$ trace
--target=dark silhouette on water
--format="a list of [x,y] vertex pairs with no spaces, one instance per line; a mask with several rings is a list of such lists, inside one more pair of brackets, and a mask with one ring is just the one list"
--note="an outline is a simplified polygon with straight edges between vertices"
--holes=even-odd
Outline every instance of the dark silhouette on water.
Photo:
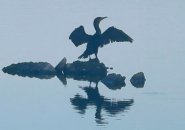
[[127,78],[124,76],[119,75],[121,74],[110,73],[112,74],[108,74],[105,78],[101,80],[102,83],[110,89],[113,90],[121,89],[122,87],[126,86],[125,79]]
[[13,75],[16,75],[24,77],[28,77],[33,78],[33,77],[41,79],[48,79],[53,78],[56,74],[55,68],[49,63],[47,62],[21,62],[23,63],[12,64],[8,66],[3,68],[2,70],[5,74],[6,73]]
[[[67,59],[63,58],[56,67],[52,66],[50,63],[46,62],[25,62],[14,64],[12,64],[3,68],[2,70],[5,74],[6,73],[13,75],[16,75],[24,77],[36,78],[43,79],[50,79],[56,76],[57,76],[60,81],[65,85],[67,85],[67,78],[71,78],[75,80],[81,80],[86,81],[93,82],[96,84],[101,81],[102,83],[110,89],[115,90],[120,89],[126,85],[125,83],[125,79],[126,77],[119,74],[112,73],[110,74],[106,74],[108,73],[107,69],[109,69],[109,68],[105,66],[105,64],[96,59],[92,59],[88,61],[75,61],[72,63],[67,63]],[[144,87],[145,79],[144,73],[141,72],[136,74],[132,77],[130,81],[132,85],[138,88]]]
[[[121,114],[130,109],[130,106],[132,106],[135,100],[131,99],[126,99],[128,100],[122,99],[115,99],[105,98],[104,96],[100,95],[98,88],[98,84],[100,81],[111,90],[118,90],[125,86],[125,78],[127,77],[122,76],[119,74],[112,73],[107,75],[107,68],[104,64],[99,62],[99,60],[95,59],[94,59],[87,61],[75,61],[72,63],[67,63],[67,61],[64,57],[61,61],[56,67],[53,67],[50,63],[46,62],[26,62],[15,64],[10,65],[2,69],[4,73],[26,77],[33,77],[41,79],[48,79],[57,76],[60,81],[65,85],[67,84],[67,78],[71,78],[75,80],[79,80],[88,81],[90,82],[90,85],[86,87],[81,87],[85,92],[87,95],[87,97],[84,97],[78,94],[74,97],[70,99],[71,103],[74,107],[74,109],[78,110],[80,114],[85,114],[86,109],[90,106],[95,106],[96,111],[95,114],[95,121],[99,124],[103,124],[107,123],[105,117],[106,116],[102,113],[107,113],[106,115],[109,117],[116,116],[119,114]],[[135,87],[139,88],[144,87],[144,84],[145,80],[144,73],[141,72],[136,74],[131,78],[131,82]],[[96,85],[96,87],[91,87],[91,82],[94,82]]]
[[91,59],[93,60],[85,61],[74,61],[73,63],[69,63],[65,66],[63,71],[64,75],[68,78],[71,78],[75,80],[83,80],[97,83],[101,80],[106,77],[107,73],[107,68],[104,63],[101,63],[100,61],[96,59]]
[[98,82],[105,77],[106,77],[107,73],[107,68],[104,63],[100,63],[99,60],[94,59],[92,60],[81,62],[83,61],[75,61],[72,63],[67,63],[67,62],[66,58],[63,58],[59,64],[55,67],[50,64],[51,63],[45,62],[23,62],[15,64],[12,64],[3,68],[2,70],[5,74],[6,73],[13,75],[16,75],[24,77],[28,77],[33,78],[33,77],[41,79],[49,79],[57,76],[65,85],[67,82],[65,78],[72,78],[76,80],[85,80],[94,82]]
[[86,110],[88,106],[96,106],[95,119],[98,124],[104,124],[107,122],[105,122],[103,117],[101,113],[104,110],[110,117],[114,116],[118,114],[120,114],[130,109],[128,108],[133,105],[134,101],[133,99],[121,100],[117,100],[105,98],[105,97],[100,95],[99,91],[97,86],[94,88],[90,86],[86,86],[88,87],[82,87],[82,88],[86,93],[87,94],[87,98],[85,98],[79,94],[75,95],[75,97],[70,99],[72,104],[77,111],[78,109],[80,114],[85,114],[85,110]]
[[135,74],[134,74],[130,80],[131,83],[134,87],[139,88],[143,88],[145,83],[146,79],[143,72],[139,72]]
[[86,34],[86,33],[83,26],[81,26],[77,28],[70,34],[69,39],[71,39],[75,46],[77,47],[82,44],[87,43],[87,47],[83,54],[78,57],[79,58],[87,58],[89,56],[90,59],[90,55],[95,54],[95,55],[97,59],[98,49],[100,47],[102,47],[107,44],[114,42],[122,42],[126,41],[131,42],[134,40],[121,30],[118,29],[114,27],[113,26],[108,28],[104,33],[101,33],[101,31],[99,27],[100,21],[108,17],[96,17],[94,21],[94,25],[95,31],[96,31],[94,35],[90,35]]

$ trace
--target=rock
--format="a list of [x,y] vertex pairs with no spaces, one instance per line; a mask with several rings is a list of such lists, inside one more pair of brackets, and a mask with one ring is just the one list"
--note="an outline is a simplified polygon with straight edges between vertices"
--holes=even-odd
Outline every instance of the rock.
[[102,79],[107,75],[107,68],[104,64],[99,62],[99,60],[95,59],[87,61],[81,62],[83,61],[75,61],[72,63],[67,63],[67,59],[65,58],[64,57],[55,68],[49,63],[45,62],[25,62],[11,65],[3,68],[3,72],[6,73],[13,75],[23,76],[23,77],[27,76],[30,77],[34,77],[42,79],[48,79],[53,77],[56,76],[60,79],[63,84],[65,85],[68,83],[67,82],[66,78],[72,78],[76,80],[86,80],[92,82],[98,82]]
[[108,75],[102,80],[101,81],[102,83],[106,85],[109,89],[114,89],[112,90],[120,89],[124,86],[126,85],[125,82],[126,77],[122,76],[119,74],[118,74],[113,73]]
[[4,73],[7,73],[12,75],[16,75],[24,77],[26,76],[30,77],[34,77],[42,79],[48,79],[54,77],[56,73],[55,69],[50,63],[44,62],[36,62],[38,63],[30,62],[25,62],[21,63],[15,64],[8,65],[10,66],[5,67],[2,69]]
[[134,87],[139,88],[143,88],[146,80],[143,72],[139,72],[139,73],[134,74],[130,80],[131,83]]
[[56,75],[58,79],[62,82],[63,85],[67,85],[67,80],[65,76],[61,73],[57,73],[57,75]]
[[75,61],[72,63],[67,63],[64,68],[63,71],[64,75],[69,78],[72,78],[76,80],[86,80],[95,82],[99,81],[104,78],[107,74],[107,70],[106,66],[102,63],[99,62],[99,60],[93,59],[92,60],[81,62],[83,61]]
[[62,62],[59,62],[57,66],[56,65],[55,69],[57,72],[62,72],[65,66],[66,66],[67,60],[65,57],[60,61]]

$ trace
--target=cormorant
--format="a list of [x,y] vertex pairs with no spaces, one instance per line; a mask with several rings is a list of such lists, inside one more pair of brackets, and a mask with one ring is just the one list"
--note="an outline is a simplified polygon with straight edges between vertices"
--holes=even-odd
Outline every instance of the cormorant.
[[70,33],[69,40],[70,38],[76,47],[77,47],[82,44],[87,43],[87,45],[86,50],[83,52],[84,53],[77,58],[87,58],[89,56],[90,59],[90,55],[95,54],[95,55],[97,59],[98,49],[100,47],[102,47],[107,44],[114,42],[122,42],[126,41],[131,42],[134,40],[121,30],[118,29],[114,27],[113,26],[108,28],[105,32],[101,33],[101,31],[99,27],[100,21],[108,17],[98,17],[94,19],[94,25],[95,31],[96,31],[94,35],[90,35],[86,34],[86,33],[83,26],[82,25],[74,30],[71,34]]

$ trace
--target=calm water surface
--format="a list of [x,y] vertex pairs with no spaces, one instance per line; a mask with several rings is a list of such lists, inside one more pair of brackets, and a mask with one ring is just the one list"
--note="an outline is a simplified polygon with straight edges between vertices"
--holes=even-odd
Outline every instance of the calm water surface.
[[[65,87],[57,77],[55,77],[49,80],[14,76],[0,72],[0,129],[5,130],[41,130],[82,129],[104,129],[109,130],[116,129],[121,130],[125,129],[132,130],[185,130],[185,123],[184,125],[185,116],[184,112],[185,106],[185,79],[184,74],[185,58],[184,60],[185,50],[184,38],[185,30],[185,17],[184,13],[185,9],[185,2],[182,0],[170,1],[165,0],[137,1],[139,0],[127,1],[123,0],[111,1],[99,0],[89,1],[55,0],[51,1],[47,0],[34,0],[30,1],[14,0],[15,1],[7,0],[6,1],[0,0],[0,43],[1,47],[0,54],[0,67],[2,68],[13,63],[32,61],[36,62],[41,61],[46,61],[50,63],[54,66],[65,56],[69,62],[75,61],[85,48],[84,46],[76,48],[67,37],[74,29],[80,25],[84,25],[86,32],[90,34],[94,34],[94,29],[92,25],[93,19],[98,16],[108,16],[108,19],[101,22],[100,26],[102,31],[113,25],[129,34],[134,40],[133,44],[123,43],[107,45],[99,50],[99,59],[107,66],[115,68],[108,73],[117,73],[126,76],[126,86],[119,90],[111,90],[100,82],[96,90],[93,83],[90,89],[88,81],[78,81],[71,79],[67,79],[67,84]],[[132,75],[140,71],[144,72],[146,78],[146,82],[143,88],[134,88],[129,81]]]

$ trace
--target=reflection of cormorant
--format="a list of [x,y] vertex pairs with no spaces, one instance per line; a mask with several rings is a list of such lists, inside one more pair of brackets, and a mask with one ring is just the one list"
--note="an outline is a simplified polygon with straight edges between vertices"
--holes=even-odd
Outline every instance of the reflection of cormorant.
[[104,110],[112,116],[113,115],[120,114],[118,113],[124,112],[124,111],[129,109],[129,105],[130,106],[133,104],[134,100],[132,99],[120,101],[113,101],[102,96],[99,93],[98,87],[93,88],[91,87],[84,87],[83,89],[86,93],[87,94],[87,98],[85,98],[79,95],[77,95],[73,98],[71,98],[71,102],[75,107],[75,109],[79,110],[79,113],[84,114],[86,109],[87,109],[87,106],[96,106],[96,109],[95,118],[98,124],[99,123],[104,123],[103,120],[101,113],[102,110]]
[[95,54],[95,55],[97,59],[98,48],[110,43],[111,42],[122,42],[126,41],[131,42],[133,41],[133,39],[127,35],[127,34],[120,30],[113,27],[109,27],[104,33],[101,33],[101,31],[99,27],[100,21],[108,17],[96,17],[94,21],[94,27],[96,31],[94,35],[90,35],[86,34],[83,26],[81,26],[77,28],[73,31],[69,37],[69,39],[71,39],[75,46],[78,46],[84,43],[87,43],[87,47],[83,54],[78,58],[87,58],[89,56],[90,58],[90,55]]

